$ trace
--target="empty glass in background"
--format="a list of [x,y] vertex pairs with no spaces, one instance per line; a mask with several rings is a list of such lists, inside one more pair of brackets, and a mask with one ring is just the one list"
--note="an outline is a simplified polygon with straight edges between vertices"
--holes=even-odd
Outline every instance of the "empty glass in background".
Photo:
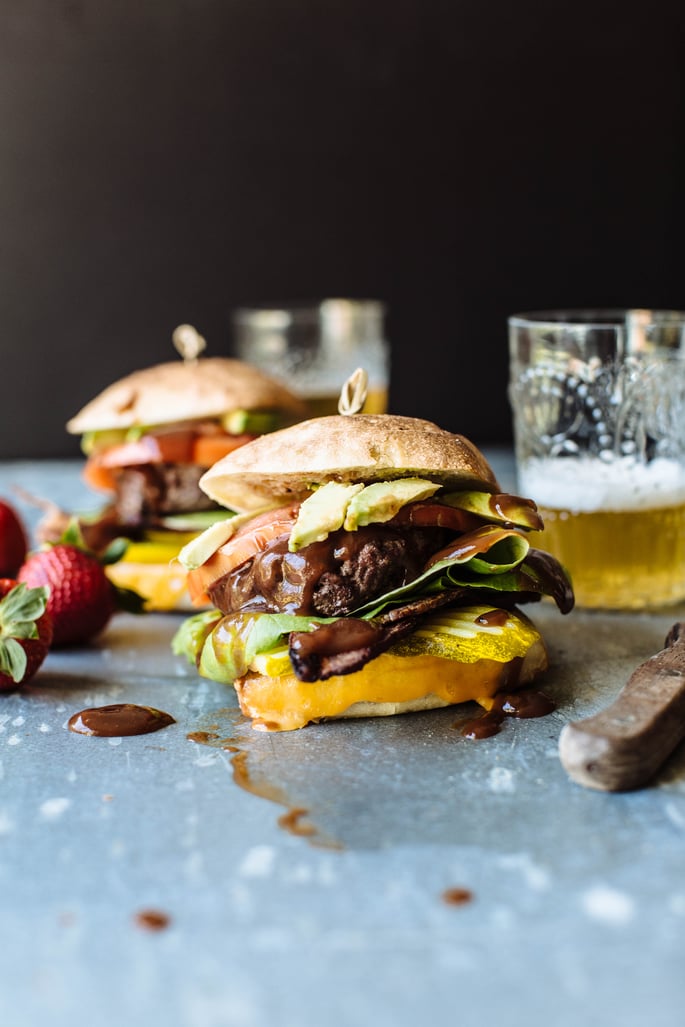
[[364,413],[383,413],[387,411],[390,368],[390,348],[384,332],[385,305],[374,300],[327,299],[315,305],[265,308],[241,308],[232,313],[233,346],[236,356],[279,378],[293,391],[306,401],[311,416],[337,413],[340,393],[345,382],[359,366],[368,374],[368,389]]
[[572,577],[578,605],[606,609],[646,609],[673,603],[685,598],[685,312],[629,309],[549,311],[513,315],[509,318],[510,394],[519,492],[536,500],[546,527],[539,544],[563,562]]

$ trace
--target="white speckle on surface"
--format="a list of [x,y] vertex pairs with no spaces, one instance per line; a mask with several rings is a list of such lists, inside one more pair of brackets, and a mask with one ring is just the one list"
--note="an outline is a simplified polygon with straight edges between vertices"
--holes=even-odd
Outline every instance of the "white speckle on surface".
[[208,752],[198,757],[193,763],[197,766],[203,767],[212,765],[220,758],[220,754],[216,752]]
[[39,808],[40,815],[45,819],[50,820],[56,820],[66,811],[71,804],[71,799],[64,797],[57,797],[44,801]]
[[268,877],[272,872],[275,861],[275,851],[272,846],[263,845],[259,845],[250,849],[245,855],[238,869],[239,874],[248,877]]
[[524,882],[531,890],[540,892],[550,888],[550,877],[548,872],[545,868],[534,862],[528,852],[508,854],[502,857],[498,863],[507,871],[515,870],[520,872]]
[[440,968],[446,972],[465,973],[477,973],[480,968],[477,956],[463,947],[448,947],[439,947],[436,958]]
[[497,906],[492,909],[491,918],[492,927],[499,931],[511,931],[516,925],[516,920],[512,909],[504,906]]
[[513,793],[515,789],[514,773],[506,767],[493,767],[488,776],[488,786],[493,792],[502,793]]
[[19,715],[12,720],[12,725],[16,727],[22,726],[25,722],[25,718],[21,715]]
[[677,893],[671,896],[670,896],[668,905],[671,912],[677,915],[681,916],[685,915],[685,893]]
[[682,830],[685,830],[685,809],[681,805],[671,801],[665,803],[664,810],[666,815],[673,825]]
[[6,724],[10,721],[10,714],[2,714],[0,717],[0,732],[4,732],[6,728]]
[[8,814],[1,810],[0,811],[0,836],[5,835],[9,835],[14,829],[14,822]]
[[581,903],[586,914],[592,918],[610,925],[621,926],[630,922],[634,914],[634,903],[632,898],[625,893],[604,885],[597,885],[584,892],[581,897]]
[[205,866],[205,862],[203,854],[200,850],[196,849],[191,852],[185,860],[183,866],[186,879],[195,884],[202,882],[206,879]]
[[229,1023],[233,1027],[254,1027],[260,1023],[259,1004],[243,991],[234,993],[225,992],[219,995],[206,994],[188,989],[182,997],[183,1023],[190,1027],[226,1027]]
[[7,742],[8,745],[15,746],[21,744],[21,737],[15,734],[8,737]]
[[52,727],[46,723],[44,722],[39,725],[39,731],[42,733],[49,733],[52,731]]
[[108,739],[109,746],[115,747],[120,746],[123,740],[122,737],[113,737]]
[[251,934],[250,941],[251,947],[257,950],[276,952],[286,952],[292,946],[293,940],[292,933],[282,928],[276,927],[269,927],[256,930]]
[[297,863],[288,868],[287,877],[290,882],[307,883],[311,881],[313,876],[311,866],[303,863]]

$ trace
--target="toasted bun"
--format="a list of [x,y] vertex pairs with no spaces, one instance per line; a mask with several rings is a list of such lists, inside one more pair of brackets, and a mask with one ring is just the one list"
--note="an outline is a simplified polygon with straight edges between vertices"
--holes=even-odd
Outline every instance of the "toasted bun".
[[186,362],[180,360],[161,364],[137,371],[112,384],[90,402],[67,423],[67,431],[74,434],[109,429],[124,429],[141,425],[164,424],[195,419],[220,416],[233,410],[280,410],[293,419],[304,417],[306,411],[302,403],[282,385],[251,365],[231,358],[215,357]]
[[426,420],[387,414],[360,414],[350,416],[336,415],[311,419],[259,438],[224,457],[203,475],[199,485],[213,500],[239,512],[250,511],[274,502],[284,503],[307,496],[314,485],[331,481],[368,483],[406,476],[426,477],[449,488],[478,488],[497,492],[498,485],[492,470],[479,450],[463,436],[451,433]]
[[516,659],[505,664],[485,658],[469,664],[427,655],[399,657],[389,653],[381,654],[358,672],[321,681],[303,683],[294,674],[271,678],[251,672],[234,683],[242,713],[252,719],[254,727],[264,730],[293,730],[322,719],[385,716],[437,708],[474,700],[487,708],[497,692],[523,686],[533,681],[549,665],[543,639],[538,635],[520,662]]

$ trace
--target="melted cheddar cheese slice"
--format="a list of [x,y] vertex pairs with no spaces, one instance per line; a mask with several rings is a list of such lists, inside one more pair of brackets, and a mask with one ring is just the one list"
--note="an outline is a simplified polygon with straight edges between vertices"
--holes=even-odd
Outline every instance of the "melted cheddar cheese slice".
[[492,608],[472,607],[454,616],[432,618],[423,624],[421,630],[372,660],[359,671],[314,682],[301,682],[288,668],[287,649],[282,648],[255,658],[249,673],[235,682],[241,712],[253,720],[253,726],[260,730],[280,731],[300,728],[313,721],[329,718],[389,715],[473,701],[489,709],[496,692],[515,689],[527,683],[547,667],[547,654],[541,637],[530,621],[522,615],[509,613],[501,624],[488,625],[487,618]]

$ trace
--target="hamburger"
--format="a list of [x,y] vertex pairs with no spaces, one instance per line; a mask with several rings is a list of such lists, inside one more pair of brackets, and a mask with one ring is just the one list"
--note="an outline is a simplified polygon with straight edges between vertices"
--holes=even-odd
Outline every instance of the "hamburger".
[[[283,385],[249,364],[227,357],[198,357],[205,343],[190,325],[176,328],[173,340],[184,359],[140,369],[113,383],[81,409],[66,425],[68,433],[79,434],[86,459],[82,478],[92,489],[108,494],[107,504],[92,516],[79,518],[85,543],[96,552],[104,551],[114,538],[124,538],[128,544],[121,559],[106,570],[116,585],[135,590],[145,599],[148,610],[188,609],[185,576],[175,561],[180,549],[217,518],[225,519],[227,513],[197,485],[203,473],[225,455],[264,434],[304,417],[304,405]],[[41,534],[45,540],[51,533],[45,527]],[[60,533],[53,523],[52,536]]]
[[202,533],[179,553],[194,603],[211,607],[185,620],[174,636],[172,648],[196,665],[200,675],[234,686],[242,712],[263,730],[291,730],[328,718],[387,715],[439,707],[473,700],[490,709],[497,693],[530,684],[549,665],[542,636],[518,606],[549,595],[566,614],[575,601],[569,577],[553,557],[531,546],[527,533],[543,528],[533,501],[502,493],[491,467],[474,444],[423,419],[391,415],[353,414],[314,418],[262,437],[224,457],[202,476],[199,487],[213,500],[239,513]]

